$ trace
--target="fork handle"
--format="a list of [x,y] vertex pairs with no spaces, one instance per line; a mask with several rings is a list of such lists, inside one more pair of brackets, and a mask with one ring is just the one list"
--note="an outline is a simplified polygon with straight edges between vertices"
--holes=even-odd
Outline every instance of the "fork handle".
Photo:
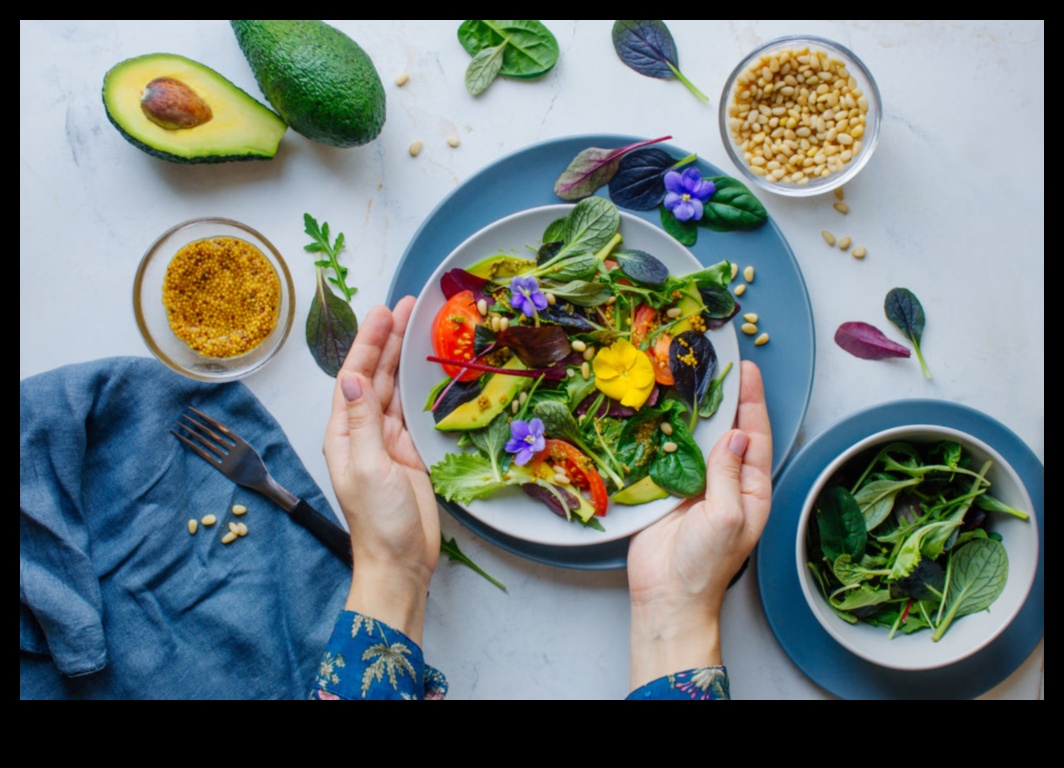
[[342,527],[317,511],[305,501],[299,500],[297,504],[289,513],[293,521],[310,531],[315,537],[347,565],[351,566],[353,561],[352,557],[350,536]]

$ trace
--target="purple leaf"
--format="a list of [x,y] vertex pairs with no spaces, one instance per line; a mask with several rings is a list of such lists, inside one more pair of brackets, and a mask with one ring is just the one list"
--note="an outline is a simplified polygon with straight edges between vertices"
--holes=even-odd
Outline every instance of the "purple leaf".
[[859,358],[869,360],[878,360],[890,358],[909,358],[911,353],[909,349],[888,339],[880,330],[869,324],[861,322],[847,322],[840,326],[835,335],[835,343],[849,353]]
[[671,135],[660,138],[636,143],[616,149],[607,149],[591,147],[580,152],[572,161],[555,183],[554,190],[557,196],[564,200],[575,201],[589,196],[610,181],[616,172],[622,156],[631,151],[646,146],[671,139]]
[[523,326],[512,326],[497,335],[495,347],[508,347],[529,369],[546,368],[564,360],[573,352],[567,334],[561,326],[543,326],[539,327]]
[[486,279],[481,278],[462,269],[457,268],[444,273],[440,279],[440,287],[446,299],[450,299],[462,291],[469,290],[473,292],[475,301],[482,299],[491,299],[483,288],[490,282]]

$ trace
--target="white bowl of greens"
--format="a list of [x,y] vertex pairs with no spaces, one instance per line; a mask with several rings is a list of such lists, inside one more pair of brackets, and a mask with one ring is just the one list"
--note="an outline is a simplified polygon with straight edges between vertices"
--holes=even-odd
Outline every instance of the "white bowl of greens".
[[909,425],[885,430],[860,441],[832,461],[817,478],[803,505],[796,536],[796,571],[809,608],[828,634],[847,650],[872,663],[896,670],[915,671],[944,667],[975,654],[1001,634],[1023,607],[1038,569],[1039,533],[1031,499],[1014,469],[992,447],[961,431],[934,425]]

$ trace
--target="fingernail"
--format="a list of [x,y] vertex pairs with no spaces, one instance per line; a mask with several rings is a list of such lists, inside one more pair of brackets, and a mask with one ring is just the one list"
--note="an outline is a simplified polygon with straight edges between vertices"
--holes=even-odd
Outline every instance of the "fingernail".
[[353,403],[362,398],[363,394],[362,386],[356,376],[352,374],[345,374],[341,379],[341,389],[347,403]]
[[745,432],[740,431],[736,431],[733,435],[729,443],[729,450],[735,455],[741,458],[744,456],[748,446],[749,439]]

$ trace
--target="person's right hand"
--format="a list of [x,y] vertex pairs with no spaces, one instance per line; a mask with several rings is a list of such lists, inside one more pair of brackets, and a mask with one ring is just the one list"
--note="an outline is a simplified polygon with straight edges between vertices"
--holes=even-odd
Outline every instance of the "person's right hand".
[[709,455],[706,498],[678,510],[633,537],[629,550],[628,571],[632,610],[631,645],[631,681],[633,689],[664,676],[692,668],[720,665],[719,619],[725,592],[756,544],[767,521],[771,502],[772,439],[760,371],[753,363],[743,361],[737,427],[722,437]]

